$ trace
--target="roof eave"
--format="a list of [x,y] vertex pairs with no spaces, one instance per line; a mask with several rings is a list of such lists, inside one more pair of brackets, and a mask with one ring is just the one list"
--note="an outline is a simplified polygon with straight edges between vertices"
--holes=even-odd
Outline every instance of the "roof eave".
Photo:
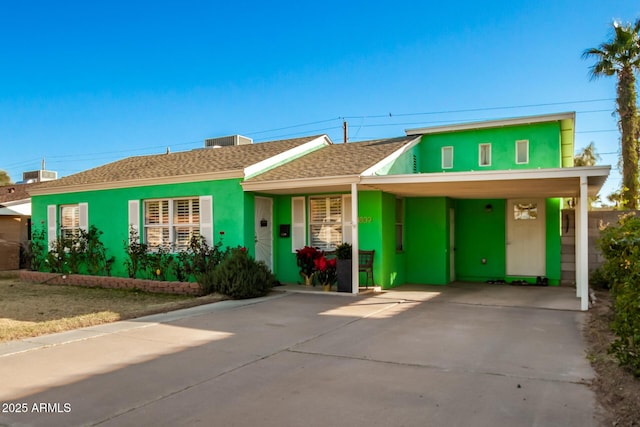
[[48,188],[45,187],[41,188],[35,187],[27,191],[32,196],[48,195],[92,191],[116,189],[171,184],[219,180],[228,179],[242,179],[244,176],[244,170],[230,170],[228,171],[214,172],[176,176],[116,181],[87,184],[78,184],[59,186]]
[[543,115],[527,116],[504,119],[473,122],[438,126],[409,129],[404,130],[407,136],[433,134],[468,130],[472,130],[531,124],[551,122],[565,120],[570,120],[575,121],[575,112],[565,112]]
[[293,190],[297,189],[304,190],[314,188],[332,187],[346,185],[359,182],[360,175],[346,175],[344,176],[335,176],[308,178],[281,180],[259,181],[246,181],[241,183],[244,191],[261,192],[268,192],[274,190]]

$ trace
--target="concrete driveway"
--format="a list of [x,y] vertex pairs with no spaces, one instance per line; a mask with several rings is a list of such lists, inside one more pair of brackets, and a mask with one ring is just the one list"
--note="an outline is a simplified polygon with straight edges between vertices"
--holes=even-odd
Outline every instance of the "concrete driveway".
[[[229,301],[161,315],[18,342],[0,345],[0,425],[45,425],[165,426],[187,425],[240,426],[542,426],[597,425],[595,398],[588,385],[594,375],[585,357],[581,330],[585,313],[540,304],[550,291],[575,296],[569,289],[492,287],[452,287],[408,288],[369,296],[317,295],[286,292],[251,301]],[[474,294],[485,294],[482,298],[469,298]]]

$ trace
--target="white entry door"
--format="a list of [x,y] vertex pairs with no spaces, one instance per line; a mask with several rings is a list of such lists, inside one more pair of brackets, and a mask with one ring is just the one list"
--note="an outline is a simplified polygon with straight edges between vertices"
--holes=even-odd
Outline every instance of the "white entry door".
[[262,261],[273,271],[273,239],[272,206],[272,199],[261,197],[255,197],[255,260]]
[[508,276],[546,276],[546,226],[545,199],[508,199],[506,217],[507,235],[507,248],[506,252],[507,260],[506,272]]

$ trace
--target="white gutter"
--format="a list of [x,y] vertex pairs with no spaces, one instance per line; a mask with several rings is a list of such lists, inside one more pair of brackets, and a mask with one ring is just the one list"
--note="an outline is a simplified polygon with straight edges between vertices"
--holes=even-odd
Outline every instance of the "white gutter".
[[274,180],[270,181],[242,182],[241,184],[244,191],[264,191],[290,189],[304,189],[314,187],[322,187],[346,185],[350,185],[353,183],[358,183],[361,178],[357,175],[349,175],[347,176],[339,176],[312,178],[305,178],[290,180]]
[[608,177],[611,166],[593,166],[591,167],[555,168],[541,169],[506,170],[488,171],[456,172],[443,172],[397,175],[372,176],[362,177],[360,183],[365,184],[421,183],[460,182],[491,181],[533,179],[558,178],[603,177]]
[[411,129],[406,129],[405,132],[407,136],[450,132],[467,130],[471,130],[491,128],[519,125],[552,122],[569,119],[575,121],[575,112],[561,113],[542,115],[520,117],[504,119],[483,121],[466,123],[437,126]]

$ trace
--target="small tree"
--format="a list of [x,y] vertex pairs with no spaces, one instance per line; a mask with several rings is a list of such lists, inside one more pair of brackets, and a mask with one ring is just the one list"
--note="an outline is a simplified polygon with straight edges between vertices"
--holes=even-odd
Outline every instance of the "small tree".
[[7,172],[3,170],[0,170],[0,185],[7,185],[12,183],[11,179]]

